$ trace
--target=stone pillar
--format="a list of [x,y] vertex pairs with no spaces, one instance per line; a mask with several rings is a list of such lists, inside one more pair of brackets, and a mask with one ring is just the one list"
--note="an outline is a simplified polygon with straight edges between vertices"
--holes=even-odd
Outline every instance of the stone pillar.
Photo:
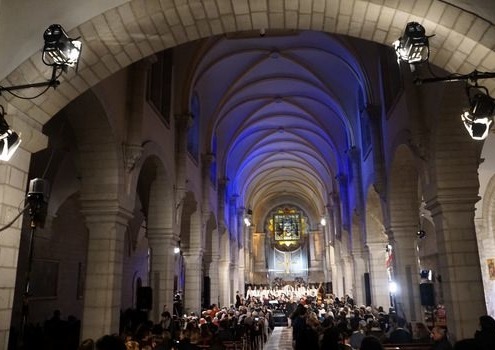
[[439,269],[443,287],[448,328],[459,339],[472,337],[478,325],[478,317],[486,314],[486,308],[483,288],[474,221],[474,205],[478,198],[474,193],[470,197],[468,194],[450,193],[446,190],[442,194],[428,200],[427,207],[431,212],[435,225],[437,237]]
[[128,221],[133,213],[117,206],[113,207],[98,207],[98,202],[90,208],[83,202],[83,212],[89,232],[88,252],[84,298],[84,305],[82,323],[82,339],[90,338],[96,339],[106,334],[118,333],[119,327],[123,262],[123,252],[125,237]]
[[188,113],[184,113],[186,114],[175,115],[176,137],[177,142],[176,159],[176,189],[177,191],[176,200],[179,204],[186,192],[187,172],[187,160],[188,156],[187,145],[187,133],[189,128],[192,124],[192,116]]
[[[28,176],[31,154],[46,148],[48,144],[48,137],[42,133],[40,124],[32,120],[18,111],[11,105],[5,102],[1,104],[5,107],[5,119],[12,129],[21,135],[22,143],[10,160],[6,162],[0,162],[0,191],[2,195],[0,199],[0,225],[3,226],[12,221],[19,212],[19,203],[22,203],[26,195],[26,185],[29,181]],[[16,280],[16,274],[21,234],[22,220],[16,220],[9,228],[0,233],[0,349],[8,349],[10,319],[15,320],[15,315],[12,315]],[[39,130],[32,126],[39,126]]]
[[386,243],[378,243],[367,243],[369,251],[370,273],[371,297],[373,306],[383,306],[386,311],[390,305],[390,299],[388,291],[388,280],[386,268],[386,262],[385,247]]
[[[0,320],[0,349],[8,349],[9,328],[11,319],[12,309],[15,291],[16,275],[21,233],[22,219],[14,221],[14,224],[0,234]],[[0,217],[1,227],[12,221],[19,211],[19,205],[25,197],[25,186],[28,181],[28,174],[30,154],[22,149],[18,149],[16,153],[9,162],[0,162],[0,190],[3,194],[1,198]],[[13,324],[18,330],[20,326],[20,316],[19,318],[19,324]],[[22,290],[18,291],[22,296]]]
[[173,311],[174,286],[175,264],[174,248],[177,247],[178,238],[174,236],[171,231],[165,231],[156,229],[148,228],[148,238],[151,249],[151,283],[150,285],[153,289],[153,308],[150,317],[155,323],[159,322],[164,305],[166,305],[169,312]]
[[343,278],[345,278],[344,291],[343,289],[344,295],[341,296],[345,296],[345,294],[348,294],[354,298],[355,296],[356,291],[354,283],[354,275],[353,270],[354,272],[352,256],[350,254],[346,253],[346,254],[343,258],[342,262],[343,270]]
[[422,310],[419,289],[419,269],[416,252],[416,239],[417,223],[412,223],[408,224],[405,222],[402,224],[396,224],[390,228],[393,233],[393,240],[390,242],[392,246],[394,263],[393,268],[394,280],[399,288],[395,296],[396,307],[396,311],[399,316],[403,317],[408,321],[423,321]]
[[194,312],[199,316],[201,309],[202,278],[203,274],[203,252],[200,250],[191,250],[187,252],[184,252],[183,256],[185,261],[185,279],[184,302],[184,309],[187,313]]
[[366,114],[369,119],[369,122],[371,134],[372,148],[375,172],[374,173],[374,188],[381,198],[385,198],[386,192],[386,180],[385,159],[383,149],[383,140],[384,140],[382,128],[382,120],[381,116],[382,112],[381,107],[376,105],[368,105],[366,109]]
[[365,294],[364,273],[368,271],[368,257],[366,252],[362,250],[352,250],[352,262],[354,278],[353,283],[354,287],[352,296],[355,302],[359,304],[365,304],[366,300]]
[[344,296],[344,287],[342,282],[343,280],[343,270],[344,266],[337,264],[342,261],[340,254],[341,243],[338,239],[334,243],[334,247],[331,248],[331,264],[330,264],[332,272],[332,281],[333,293],[337,296]]
[[220,287],[219,289],[220,293],[220,306],[229,305],[231,292],[230,287],[230,261],[221,255],[219,262],[219,271],[220,279],[219,277]]
[[315,236],[316,232],[314,231],[310,231],[309,234],[309,249],[308,249],[310,265],[311,266],[310,270],[312,270],[313,267],[317,265],[316,256],[315,240]]
[[220,290],[219,267],[219,254],[215,255],[212,255],[208,270],[208,275],[210,278],[210,303],[212,304],[214,303],[218,305],[220,301]]

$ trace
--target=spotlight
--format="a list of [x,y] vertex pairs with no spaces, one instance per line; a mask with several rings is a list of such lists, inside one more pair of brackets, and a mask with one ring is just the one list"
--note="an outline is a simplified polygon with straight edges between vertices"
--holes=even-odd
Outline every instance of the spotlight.
[[175,247],[174,250],[174,254],[179,254],[180,252],[180,247]]
[[15,152],[19,146],[21,142],[21,140],[18,134],[10,128],[4,117],[4,108],[0,104],[0,160],[6,161],[10,160],[10,159]]
[[248,227],[252,226],[251,225],[251,221],[249,217],[245,217],[244,220],[245,225]]
[[461,118],[467,131],[473,140],[484,140],[487,136],[493,122],[493,117],[495,110],[495,104],[493,99],[487,94],[478,91],[470,100],[470,109],[461,114]]
[[409,22],[406,26],[403,36],[393,43],[398,59],[411,64],[421,63],[427,61],[429,57],[429,43],[428,38],[425,34],[425,28],[420,24],[416,22]]
[[[27,99],[33,99],[37,98],[46,92],[51,87],[55,88],[60,85],[59,77],[62,72],[66,72],[68,67],[76,67],[76,72],[81,52],[82,44],[79,40],[69,38],[63,28],[57,24],[52,24],[44,33],[44,43],[42,55],[42,60],[44,64],[52,67],[52,72],[50,80],[41,82],[9,86],[0,86],[0,93],[7,92],[18,98]],[[20,96],[13,91],[35,88],[42,88],[46,88],[32,96]]]
[[325,217],[322,217],[320,221],[320,223],[322,226],[326,226],[326,221]]
[[246,213],[243,220],[245,225],[248,227],[250,227],[252,224],[252,216],[253,212],[251,208],[248,208],[246,211]]
[[80,40],[70,38],[60,24],[51,24],[45,31],[43,36],[45,41],[43,51],[42,59],[45,64],[49,66],[77,67],[81,51],[82,44]]
[[417,231],[417,237],[420,239],[422,239],[426,237],[426,231],[425,231],[421,229]]
[[398,291],[398,284],[394,281],[390,281],[389,284],[389,292],[392,294],[396,294]]

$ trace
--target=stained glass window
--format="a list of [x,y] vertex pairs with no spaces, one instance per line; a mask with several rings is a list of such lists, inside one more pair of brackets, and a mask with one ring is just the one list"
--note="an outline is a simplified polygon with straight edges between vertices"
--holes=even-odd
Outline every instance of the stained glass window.
[[279,211],[274,215],[273,220],[273,227],[274,237],[275,241],[288,241],[299,240],[302,234],[301,229],[301,221],[300,214],[293,210],[287,210],[283,211]]

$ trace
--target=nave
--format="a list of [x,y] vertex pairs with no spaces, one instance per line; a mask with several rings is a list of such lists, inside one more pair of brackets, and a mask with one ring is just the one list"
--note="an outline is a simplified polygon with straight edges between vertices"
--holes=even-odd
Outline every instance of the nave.
[[275,327],[268,340],[264,347],[264,350],[292,350],[292,329],[285,327]]

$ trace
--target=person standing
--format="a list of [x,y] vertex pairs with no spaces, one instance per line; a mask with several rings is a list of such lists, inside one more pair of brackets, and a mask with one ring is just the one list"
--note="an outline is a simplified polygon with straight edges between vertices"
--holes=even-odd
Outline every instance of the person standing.
[[435,350],[452,350],[453,348],[447,337],[447,330],[446,328],[435,326],[437,327],[433,327],[431,335],[432,338],[434,343],[432,349]]

